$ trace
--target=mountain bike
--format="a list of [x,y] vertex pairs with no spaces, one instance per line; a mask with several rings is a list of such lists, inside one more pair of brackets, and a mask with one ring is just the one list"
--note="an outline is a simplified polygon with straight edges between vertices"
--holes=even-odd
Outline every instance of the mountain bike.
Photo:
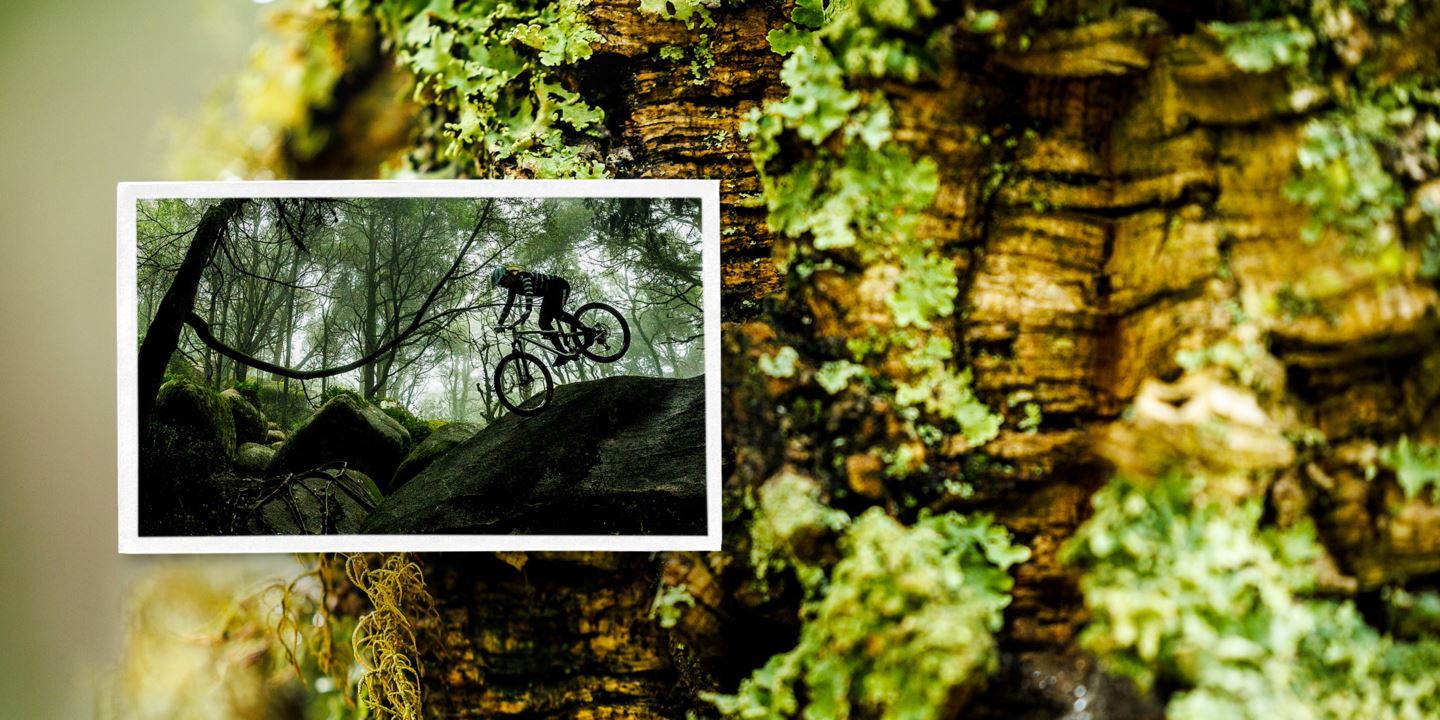
[[[591,302],[579,307],[574,313],[579,325],[568,331],[555,330],[563,344],[572,350],[567,353],[558,352],[548,340],[552,332],[541,330],[520,330],[517,323],[495,327],[496,332],[510,331],[512,351],[499,361],[493,375],[493,385],[501,405],[511,412],[523,416],[536,416],[548,406],[554,392],[554,382],[547,364],[526,349],[529,345],[556,356],[577,360],[582,357],[601,363],[616,362],[626,353],[630,343],[630,328],[619,311],[604,302]],[[566,322],[557,320],[556,326],[565,326]]]

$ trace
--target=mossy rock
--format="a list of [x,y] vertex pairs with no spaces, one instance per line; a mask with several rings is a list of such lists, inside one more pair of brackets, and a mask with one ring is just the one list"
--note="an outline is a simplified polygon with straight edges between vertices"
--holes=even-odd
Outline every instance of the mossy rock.
[[275,449],[262,444],[251,442],[245,442],[238,448],[235,469],[238,474],[247,477],[263,477],[267,468],[275,453]]
[[153,416],[156,423],[168,426],[200,445],[213,445],[225,458],[233,458],[236,450],[236,429],[232,413],[227,400],[219,394],[188,380],[178,379],[164,384],[158,393]]
[[428,467],[437,459],[458,445],[474,436],[480,430],[479,426],[467,423],[448,423],[434,430],[414,448],[397,469],[389,484],[391,492],[400,487]]
[[228,402],[234,422],[237,444],[265,442],[268,421],[263,412],[254,405],[235,389],[231,387],[220,394]]
[[410,449],[411,439],[405,428],[374,406],[350,395],[338,395],[324,405],[285,440],[272,460],[267,472],[270,477],[307,471],[330,463],[341,462],[371,478],[390,479]]

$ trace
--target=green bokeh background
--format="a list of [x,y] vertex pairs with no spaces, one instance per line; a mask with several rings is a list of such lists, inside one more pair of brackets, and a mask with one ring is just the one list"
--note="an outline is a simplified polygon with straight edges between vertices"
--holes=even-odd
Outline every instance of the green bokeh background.
[[122,180],[166,180],[167,120],[194,116],[207,94],[242,66],[264,8],[246,0],[71,2],[11,0],[0,25],[0,153],[3,260],[0,265],[0,546],[6,554],[0,585],[0,718],[82,718],[94,716],[95,686],[112,667],[123,630],[122,597],[127,581],[164,558],[123,558],[116,553],[115,184]]

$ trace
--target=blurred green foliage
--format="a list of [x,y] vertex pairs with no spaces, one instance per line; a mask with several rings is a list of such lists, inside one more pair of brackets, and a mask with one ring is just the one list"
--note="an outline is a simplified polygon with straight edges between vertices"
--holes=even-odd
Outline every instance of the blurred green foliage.
[[674,628],[678,622],[683,612],[683,607],[694,607],[696,603],[695,599],[685,586],[662,584],[659,588],[650,608],[649,617],[658,621],[661,627],[668,629]]
[[773,657],[741,684],[736,694],[710,697],[725,716],[750,718],[832,718],[856,716],[922,719],[940,717],[953,700],[980,685],[997,664],[993,633],[999,629],[1013,582],[1007,569],[1029,557],[1028,549],[1011,544],[1009,533],[986,516],[922,515],[914,525],[906,526],[873,507],[851,522],[838,543],[841,555],[828,575],[818,572],[801,575],[810,597],[801,609],[804,624],[796,648]]
[[1294,16],[1286,16],[1279,19],[1233,23],[1210,23],[1207,27],[1224,46],[1227,59],[1237,67],[1248,72],[1262,73],[1281,68],[1304,68],[1310,61],[1310,50],[1316,43],[1313,33]]
[[793,377],[797,371],[796,364],[799,358],[798,352],[791,346],[783,346],[772,355],[761,356],[757,362],[757,366],[760,372],[775,378],[786,378]]
[[[1286,195],[1310,208],[1312,220],[1305,232],[1306,240],[1313,243],[1319,240],[1326,228],[1333,228],[1348,237],[1357,250],[1367,250],[1387,244],[1394,234],[1392,223],[1397,209],[1404,201],[1404,192],[1382,165],[1373,137],[1375,133],[1385,133],[1389,123],[1374,106],[1365,106],[1366,112],[1348,109],[1335,112],[1307,124],[1302,133],[1303,141],[1297,156],[1299,173],[1286,188]],[[1359,122],[1362,118],[1373,121],[1364,125]]]
[[1440,655],[1440,643],[1429,637],[1409,644],[1381,634],[1365,623],[1351,602],[1314,599],[1314,562],[1321,551],[1308,524],[1284,530],[1263,526],[1264,501],[1257,496],[1234,504],[1207,498],[1204,478],[1172,473],[1151,483],[1116,478],[1093,497],[1094,515],[1063,549],[1062,558],[1086,571],[1080,584],[1093,617],[1080,642],[1101,657],[1109,669],[1130,676],[1147,689],[1161,678],[1180,687],[1166,707],[1167,717],[1179,720],[1225,718],[1427,718],[1440,713],[1440,676],[1432,672]]
[[1429,488],[1440,486],[1440,445],[1416,442],[1412,443],[1408,437],[1401,437],[1395,444],[1384,449],[1379,456],[1382,465],[1394,472],[1397,481],[1407,498],[1419,497]]
[[824,363],[816,372],[816,380],[826,392],[833,395],[840,392],[849,385],[852,380],[857,378],[864,379],[868,377],[866,369],[861,365],[845,360],[835,360]]
[[399,423],[409,432],[412,444],[418,444],[428,437],[435,427],[432,422],[419,417],[412,412],[400,401],[388,398],[377,398],[374,403],[382,412]]
[[259,380],[250,380],[246,381],[232,383],[232,388],[250,403],[258,405],[260,397],[261,384]]
[[[1311,221],[1303,237],[1314,244],[1330,230],[1345,240],[1351,253],[1372,258],[1383,253],[1398,254],[1405,229],[1398,216],[1414,200],[1423,222],[1408,221],[1416,235],[1406,240],[1421,253],[1420,277],[1440,278],[1440,202],[1415,196],[1415,188],[1440,175],[1440,80],[1430,71],[1402,70],[1397,74],[1376,51],[1371,32],[1408,30],[1420,4],[1405,0],[1342,3],[1331,0],[1285,0],[1251,5],[1252,22],[1207,24],[1208,30],[1222,43],[1227,58],[1238,68],[1255,74],[1288,69],[1296,109],[1326,95],[1334,97],[1334,108],[1306,122],[1297,156],[1295,176],[1285,188],[1288,197],[1310,209]],[[1380,264],[1394,273],[1403,265],[1392,257]]]
[[338,385],[330,385],[322,391],[318,404],[322,405],[339,396],[347,396],[359,400],[363,399],[358,391],[349,387]]
[[808,591],[823,586],[824,571],[813,556],[814,542],[844,529],[851,519],[845,512],[825,505],[823,488],[812,479],[792,472],[783,472],[769,480],[752,496],[747,494],[746,501],[751,513],[748,529],[751,568],[763,589],[768,589],[768,578],[790,569]]
[[580,11],[584,0],[554,2],[485,0],[459,6],[451,0],[421,3],[410,0],[332,0],[331,5],[348,18],[366,17],[377,21],[383,38],[417,79],[416,98],[435,111],[444,145],[443,157],[468,175],[491,176],[510,164],[531,175],[542,177],[602,177],[605,171],[601,159],[585,150],[584,137],[600,132],[605,113],[587,102],[562,77],[558,70],[591,56],[591,44],[602,39],[585,23]]

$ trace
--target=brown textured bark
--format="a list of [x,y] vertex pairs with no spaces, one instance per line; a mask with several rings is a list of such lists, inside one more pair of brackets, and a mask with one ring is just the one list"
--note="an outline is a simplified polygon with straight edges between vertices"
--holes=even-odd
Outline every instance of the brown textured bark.
[[667,45],[690,46],[701,33],[687,31],[682,23],[658,22],[652,17],[635,11],[634,3],[618,0],[600,0],[586,9],[593,28],[606,39],[596,47],[597,56],[586,63],[594,68],[580,76],[584,95],[606,108],[608,125],[618,131],[611,148],[612,170],[618,177],[701,178],[720,180],[723,217],[721,276],[725,318],[754,316],[758,301],[777,292],[781,284],[771,259],[772,237],[765,223],[766,212],[746,141],[739,134],[744,114],[767,101],[778,99],[785,93],[778,79],[782,58],[771,51],[765,33],[783,24],[784,16],[776,7],[750,6],[716,12],[717,26],[707,31],[716,62],[703,83],[692,83],[687,63],[660,59],[659,50]]
[[593,554],[563,556],[535,553],[515,567],[485,555],[432,555],[427,575],[442,616],[441,668],[426,675],[427,707],[437,717],[470,718],[509,717],[574,717],[655,719],[681,716],[688,703],[683,693],[675,693],[678,676],[671,659],[669,635],[646,616],[654,593],[654,563],[643,555]]
[[[1096,690],[1095,705],[1116,717],[1155,717],[1157,705],[1108,680],[1073,642],[1086,617],[1074,572],[1059,563],[1056,552],[1088,514],[1088,498],[1116,466],[1144,467],[1153,441],[1168,437],[1164,412],[1114,424],[1135,400],[1178,406],[1207,396],[1205,384],[1167,384],[1181,375],[1174,352],[1205,347],[1230,331],[1230,301],[1273,296],[1306,268],[1337,268],[1339,288],[1324,301],[1326,317],[1278,318],[1270,329],[1274,406],[1325,431],[1330,443],[1319,457],[1299,459],[1279,451],[1265,428],[1244,448],[1203,448],[1285,472],[1270,490],[1279,513],[1315,515],[1334,560],[1333,588],[1373,587],[1384,579],[1440,571],[1435,506],[1398,496],[1394,485],[1361,480],[1381,438],[1407,432],[1440,436],[1436,290],[1407,276],[1381,284],[1338,255],[1335,243],[1307,244],[1300,237],[1309,215],[1282,195],[1309,107],[1294,107],[1283,75],[1241,73],[1194,26],[1208,8],[1151,2],[1158,11],[1128,8],[1101,22],[1038,34],[1028,52],[994,51],[971,39],[933,82],[888,88],[899,123],[896,138],[937,161],[942,186],[922,228],[953,258],[962,289],[954,324],[934,330],[954,338],[975,371],[975,387],[993,409],[1020,390],[1039,404],[1045,420],[1037,432],[1020,431],[1012,415],[998,437],[978,450],[993,460],[968,500],[936,495],[932,507],[992,511],[1034,554],[1015,571],[1017,584],[1001,637],[1002,671],[967,712],[984,717],[1057,717],[1080,684]],[[811,367],[791,379],[762,376],[754,363],[783,345],[830,349],[865,329],[894,323],[882,300],[896,273],[880,265],[862,274],[819,270],[800,287],[782,288],[756,174],[738,127],[745,112],[784,93],[764,34],[784,21],[776,7],[724,8],[709,32],[717,64],[704,84],[691,84],[686,66],[658,58],[659,48],[694,41],[682,25],[655,21],[621,0],[596,0],[586,11],[604,41],[575,77],[584,95],[604,108],[612,131],[606,161],[616,176],[719,178],[721,186],[724,319],[724,357],[726,552],[709,554],[526,556],[520,570],[487,557],[431,556],[429,569],[444,620],[442,668],[424,678],[436,717],[674,717],[703,706],[695,691],[730,688],[771,654],[793,645],[798,595],[791,587],[766,600],[749,585],[740,497],[785,465],[801,467],[872,502],[890,495],[876,467],[856,455],[831,471],[830,440],[843,436],[858,448],[895,438],[894,412],[881,401],[836,397],[812,414],[788,411]],[[661,583],[685,585],[698,602],[670,632],[646,616]],[[961,441],[928,458],[933,479],[957,476],[973,449]],[[991,167],[1005,167],[1006,180],[992,197],[983,192]],[[1084,10],[1082,3],[1055,3],[1061,12]]]

